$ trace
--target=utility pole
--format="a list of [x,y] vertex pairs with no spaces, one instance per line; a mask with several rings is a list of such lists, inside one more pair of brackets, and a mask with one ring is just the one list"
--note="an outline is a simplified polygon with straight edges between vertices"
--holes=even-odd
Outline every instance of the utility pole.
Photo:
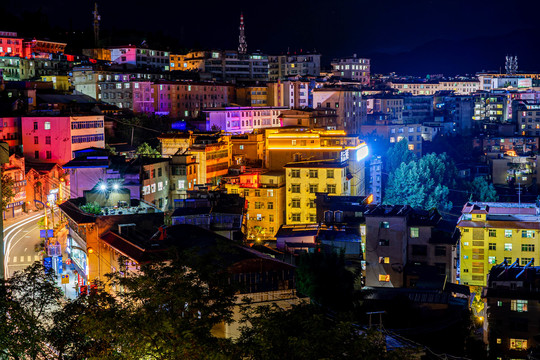
[[[5,279],[5,266],[4,237],[3,214],[3,209],[0,215],[0,280]],[[2,165],[9,162],[9,145],[4,142],[0,142],[0,179],[4,171],[3,170]],[[2,188],[3,184],[0,183],[0,200],[3,205],[3,193]]]

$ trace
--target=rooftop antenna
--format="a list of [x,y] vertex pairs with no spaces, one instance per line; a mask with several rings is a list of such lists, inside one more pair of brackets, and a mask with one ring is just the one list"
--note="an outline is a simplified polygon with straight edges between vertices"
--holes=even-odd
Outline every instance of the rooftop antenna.
[[247,52],[247,44],[245,34],[243,13],[241,13],[239,31],[240,29],[239,40],[239,45],[238,50],[239,54],[246,54]]
[[98,47],[99,37],[99,25],[101,18],[98,12],[98,8],[97,3],[96,1],[93,13],[94,18],[93,22],[94,34],[94,43],[96,48]]

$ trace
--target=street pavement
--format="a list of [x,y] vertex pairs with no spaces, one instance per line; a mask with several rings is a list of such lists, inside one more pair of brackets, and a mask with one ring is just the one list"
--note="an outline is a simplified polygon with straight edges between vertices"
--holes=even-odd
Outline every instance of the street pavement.
[[[43,251],[36,251],[36,248],[40,241],[39,227],[38,222],[44,215],[42,211],[23,215],[13,219],[4,220],[4,236],[5,270],[6,277],[11,277],[17,271],[23,270],[36,261],[42,261],[44,255]],[[76,297],[76,285],[77,275],[75,271],[65,269],[64,274],[69,274],[69,284],[61,284],[61,275],[57,273],[57,284],[68,297],[72,299]],[[61,247],[65,250],[65,244]],[[66,260],[67,255],[63,254]]]

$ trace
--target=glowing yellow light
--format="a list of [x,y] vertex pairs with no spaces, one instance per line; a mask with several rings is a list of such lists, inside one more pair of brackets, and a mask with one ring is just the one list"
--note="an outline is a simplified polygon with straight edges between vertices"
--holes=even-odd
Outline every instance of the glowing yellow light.
[[94,249],[90,247],[91,248],[88,248],[87,252],[88,250],[88,254],[92,254],[94,251]]

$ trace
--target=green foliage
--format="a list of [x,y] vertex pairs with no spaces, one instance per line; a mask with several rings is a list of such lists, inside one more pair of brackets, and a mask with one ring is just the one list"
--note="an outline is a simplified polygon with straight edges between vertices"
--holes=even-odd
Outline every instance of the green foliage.
[[12,200],[15,195],[14,189],[13,187],[15,182],[14,181],[11,177],[6,174],[3,174],[1,178],[2,194],[2,199],[0,199],[1,203],[2,212],[6,210],[7,206]]
[[161,153],[156,149],[152,148],[149,144],[145,142],[140,145],[137,149],[137,153],[139,156],[150,157],[154,157],[156,158],[161,157]]
[[33,359],[40,358],[49,358],[50,352],[45,343],[49,336],[53,323],[54,312],[60,307],[62,295],[60,289],[56,287],[54,275],[46,272],[45,268],[39,262],[35,262],[24,270],[17,272],[4,283],[0,285],[0,358],[20,359],[27,358]]
[[408,149],[408,141],[405,137],[388,150],[387,155],[387,166],[386,171],[390,173],[393,172],[400,167],[402,163],[408,164],[410,162],[417,159],[414,153]]
[[246,313],[245,322],[250,325],[244,328],[237,344],[243,355],[238,358],[258,360],[289,359],[299,360],[322,359],[400,359],[405,360],[411,358],[411,353],[407,351],[386,352],[384,336],[380,333],[373,331],[362,332],[350,321],[339,319],[331,319],[318,307],[311,305],[297,305],[286,311],[276,306],[272,307],[264,306],[252,309]]
[[299,262],[296,270],[297,274],[297,288],[299,292],[308,296],[316,303],[326,308],[329,308],[335,311],[344,311],[351,310],[353,306],[355,275],[345,268],[345,259],[342,251],[339,255],[335,252],[328,253],[324,252],[316,252],[300,255]]
[[449,188],[456,187],[456,182],[457,170],[452,160],[445,154],[437,154],[431,153],[417,160],[410,161],[409,163],[402,162],[400,166],[393,172],[390,175],[385,194],[384,203],[389,204],[409,205],[415,208],[420,208],[428,210],[435,208],[440,210],[447,211],[452,208],[452,202],[448,199],[449,195]]
[[88,213],[98,215],[102,214],[101,213],[101,206],[96,202],[92,202],[94,203],[88,203],[80,206],[80,209],[85,212]]
[[115,149],[115,148],[112,147],[108,144],[106,144],[105,147],[106,151],[107,149],[111,155],[117,155],[117,153]]
[[494,202],[498,201],[498,197],[495,189],[493,184],[487,182],[484,177],[476,177],[470,184],[471,197],[473,201],[490,202]]

